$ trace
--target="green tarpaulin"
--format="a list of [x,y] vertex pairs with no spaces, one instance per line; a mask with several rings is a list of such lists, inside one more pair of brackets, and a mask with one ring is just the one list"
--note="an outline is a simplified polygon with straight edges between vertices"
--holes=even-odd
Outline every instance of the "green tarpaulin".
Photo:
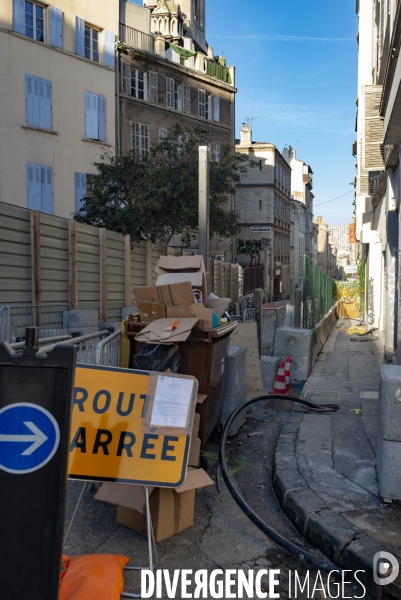
[[184,58],[188,58],[196,56],[197,52],[192,52],[183,48],[177,46],[171,43],[169,43],[170,48]]

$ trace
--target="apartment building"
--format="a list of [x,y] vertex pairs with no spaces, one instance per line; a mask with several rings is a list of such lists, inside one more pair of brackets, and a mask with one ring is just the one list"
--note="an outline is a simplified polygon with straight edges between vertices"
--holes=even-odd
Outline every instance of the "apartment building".
[[[238,214],[241,228],[237,241],[237,258],[239,263],[245,266],[249,263],[251,255],[256,256],[258,261],[265,266],[265,288],[276,298],[284,298],[293,291],[290,279],[290,266],[291,244],[290,234],[291,224],[291,168],[273,143],[252,142],[250,126],[244,123],[240,132],[240,138],[235,146],[236,151],[247,155],[251,161],[247,177],[243,177],[236,193],[235,207]],[[246,249],[252,247],[252,254]]]
[[317,249],[317,264],[323,273],[333,278],[338,278],[337,257],[337,251],[330,241],[330,229],[328,225],[324,223],[322,217],[318,216],[315,222],[318,230]]
[[101,154],[115,149],[115,43],[118,33],[118,0],[82,0],[75,2],[64,0],[53,0],[49,3],[23,0],[2,0],[0,7],[0,201],[64,217],[71,217],[78,207],[85,192],[87,175],[95,172],[94,162],[99,161]]

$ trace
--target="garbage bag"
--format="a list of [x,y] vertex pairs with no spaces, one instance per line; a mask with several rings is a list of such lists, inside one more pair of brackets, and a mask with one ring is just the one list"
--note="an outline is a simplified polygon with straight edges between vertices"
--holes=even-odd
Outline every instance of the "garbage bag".
[[129,559],[121,555],[117,555],[97,554],[99,555],[84,555],[72,557],[63,556],[64,570],[61,574],[61,579],[58,600],[119,600],[124,589],[123,572],[124,566],[128,563]]
[[172,373],[182,373],[182,356],[181,351],[178,345],[152,344],[146,344],[141,348],[140,352],[133,357],[133,368],[139,370],[155,371],[160,372],[165,372],[170,369]]

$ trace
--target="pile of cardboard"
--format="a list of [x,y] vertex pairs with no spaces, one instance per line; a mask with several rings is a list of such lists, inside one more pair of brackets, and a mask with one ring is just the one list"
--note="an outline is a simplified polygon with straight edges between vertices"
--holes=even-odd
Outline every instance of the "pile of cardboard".
[[207,298],[206,273],[202,256],[176,257],[169,257],[161,256],[155,270],[158,275],[155,286],[134,287],[134,292],[141,321],[148,322],[166,318],[179,319],[189,319],[196,318],[200,320],[198,326],[204,329],[210,329],[219,324],[213,321],[213,313],[216,313],[218,318],[222,316],[230,303],[230,299]]
[[[149,488],[150,498],[150,510],[156,542],[160,542],[191,527],[194,521],[195,499],[195,491],[200,488],[213,485],[213,481],[203,469],[198,469],[201,443],[198,435],[200,420],[200,415],[195,413],[194,417],[189,456],[187,476],[183,485],[177,489],[159,488]],[[98,500],[105,501],[117,505],[117,522],[144,536],[147,535],[145,500],[144,492],[142,486],[108,483],[104,483],[94,497]],[[205,400],[206,396],[198,394],[197,403],[200,404]]]

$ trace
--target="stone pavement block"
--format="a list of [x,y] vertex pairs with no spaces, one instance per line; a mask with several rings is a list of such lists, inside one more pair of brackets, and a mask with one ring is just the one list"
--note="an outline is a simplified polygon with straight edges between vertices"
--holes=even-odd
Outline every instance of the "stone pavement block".
[[296,458],[294,454],[290,455],[279,455],[275,454],[275,461],[274,466],[275,472],[287,470],[296,471],[299,473],[298,468],[297,462]]
[[343,512],[342,517],[348,521],[353,526],[364,532],[379,544],[385,546],[389,552],[401,559],[401,521],[398,510],[394,510],[394,506],[383,504],[376,509],[351,511]]
[[401,500],[401,443],[392,441],[383,440],[379,434],[378,442],[377,469],[381,496],[397,500]]
[[326,508],[325,502],[319,498],[311,489],[304,489],[290,490],[285,497],[285,511],[299,532],[303,535],[305,525],[307,518],[311,513],[318,512]]
[[341,554],[346,546],[351,543],[355,535],[362,532],[339,515],[330,510],[325,510],[318,513],[312,514],[308,520],[305,531],[305,537],[312,545],[319,548],[329,558],[336,564]]
[[277,471],[274,480],[273,487],[279,502],[282,504],[285,500],[285,495],[289,490],[308,489],[308,487],[304,479],[303,479],[296,468],[292,470],[281,470]]
[[380,389],[379,412],[379,420],[380,434],[382,439],[401,443],[401,366],[397,365],[382,365],[380,372]]

